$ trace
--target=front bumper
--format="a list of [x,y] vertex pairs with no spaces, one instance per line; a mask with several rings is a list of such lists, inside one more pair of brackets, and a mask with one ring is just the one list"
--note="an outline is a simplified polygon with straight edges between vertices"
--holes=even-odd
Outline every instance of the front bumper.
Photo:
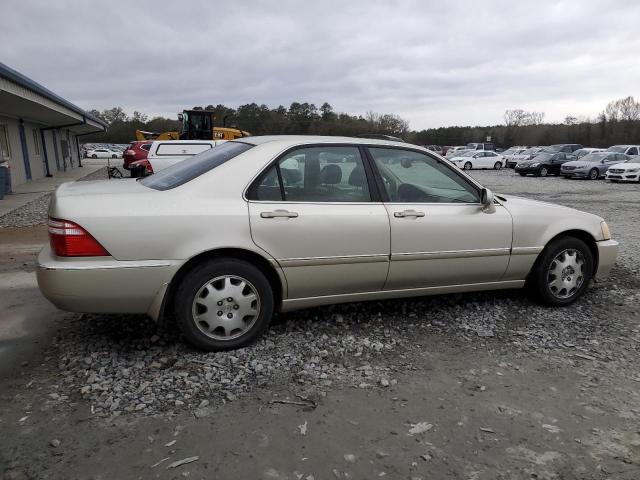
[[623,181],[636,182],[640,181],[640,172],[631,174],[627,173],[610,173],[608,172],[606,176],[606,180],[612,180]]
[[38,284],[43,295],[58,308],[68,311],[91,313],[146,313],[156,319],[168,284],[181,264],[177,261],[158,261],[154,260],[132,261],[119,261],[109,257],[86,257],[66,258],[54,256],[47,244],[38,255],[36,272]]
[[587,171],[579,171],[573,170],[567,171],[561,170],[561,175],[567,178],[587,178],[589,172]]
[[533,167],[527,166],[521,166],[517,165],[514,170],[518,173],[531,174],[537,174],[540,168],[540,166]]
[[598,267],[595,276],[597,280],[608,275],[615,263],[618,253],[619,247],[619,243],[613,240],[607,240],[605,241],[600,241],[596,242],[598,253]]

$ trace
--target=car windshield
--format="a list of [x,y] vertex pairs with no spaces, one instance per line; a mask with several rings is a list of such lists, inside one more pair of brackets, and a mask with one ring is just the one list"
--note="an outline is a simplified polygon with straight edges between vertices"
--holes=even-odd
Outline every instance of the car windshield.
[[607,148],[607,152],[621,153],[625,153],[627,147],[621,146],[614,146]]
[[603,159],[609,155],[605,153],[590,153],[590,154],[583,156],[580,160],[583,162],[599,162]]
[[539,151],[541,149],[537,148],[531,148],[527,149],[522,152],[520,152],[524,155],[528,155],[533,154]]
[[456,156],[463,157],[470,157],[478,153],[473,150],[464,150],[458,155]]
[[253,145],[239,142],[227,142],[225,143],[188,158],[148,177],[143,178],[140,183],[150,188],[158,190],[166,190],[174,188],[188,182],[209,171],[219,166],[253,147]]
[[537,161],[542,161],[551,159],[554,155],[553,153],[542,153],[538,155],[532,160]]
[[512,153],[516,153],[520,150],[512,147],[503,152],[503,155],[512,154]]

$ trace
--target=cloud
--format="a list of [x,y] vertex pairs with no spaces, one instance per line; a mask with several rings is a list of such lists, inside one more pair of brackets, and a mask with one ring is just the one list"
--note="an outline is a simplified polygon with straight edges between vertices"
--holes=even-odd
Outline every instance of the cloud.
[[173,117],[179,111],[190,106],[221,103],[232,106],[255,101],[273,106],[299,101],[332,104],[337,111],[396,113],[409,120],[414,129],[445,125],[494,124],[502,122],[505,108],[521,108],[546,112],[546,119],[560,122],[567,114],[595,116],[610,100],[629,95],[639,96],[640,65],[635,60],[640,40],[632,25],[640,16],[640,3],[633,1],[596,2],[587,0],[519,2],[491,0],[429,1],[341,1],[303,2],[295,0],[226,2],[197,1],[177,2],[112,0],[108,2],[5,0],[0,8],[0,60],[83,107],[101,109],[119,105],[129,112],[134,110]]

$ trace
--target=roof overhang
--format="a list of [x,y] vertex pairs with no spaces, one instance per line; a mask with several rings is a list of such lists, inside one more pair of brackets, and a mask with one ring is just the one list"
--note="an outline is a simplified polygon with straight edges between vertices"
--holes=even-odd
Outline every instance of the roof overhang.
[[101,120],[93,117],[81,109],[54,94],[48,90],[24,76],[0,63],[0,115],[4,115],[41,125],[45,128],[66,128],[75,133],[89,133],[105,131],[108,125]]

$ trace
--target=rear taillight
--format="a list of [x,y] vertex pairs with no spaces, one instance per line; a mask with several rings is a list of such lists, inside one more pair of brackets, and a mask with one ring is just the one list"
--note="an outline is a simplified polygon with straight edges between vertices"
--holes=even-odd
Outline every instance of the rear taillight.
[[109,254],[96,239],[80,226],[70,221],[52,218],[50,217],[48,221],[48,230],[51,248],[56,256],[69,257],[102,256],[109,256]]

